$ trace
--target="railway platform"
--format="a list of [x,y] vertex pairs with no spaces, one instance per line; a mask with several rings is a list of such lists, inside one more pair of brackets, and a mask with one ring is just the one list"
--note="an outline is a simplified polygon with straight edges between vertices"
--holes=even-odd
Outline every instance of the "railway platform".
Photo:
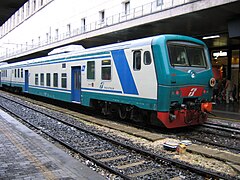
[[97,173],[93,171],[88,167],[72,157],[37,134],[6,113],[0,110],[0,179],[58,179],[75,179],[88,180],[105,179],[104,177]]

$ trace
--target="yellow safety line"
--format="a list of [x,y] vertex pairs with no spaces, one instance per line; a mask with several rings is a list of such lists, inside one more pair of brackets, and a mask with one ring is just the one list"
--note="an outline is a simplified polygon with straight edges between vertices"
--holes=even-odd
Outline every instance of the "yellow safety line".
[[9,133],[9,130],[7,131],[8,128],[5,126],[4,128],[4,124],[1,123],[0,130],[18,149],[22,154],[27,156],[27,159],[31,161],[38,170],[42,173],[45,178],[50,180],[57,179],[55,175],[50,171],[49,171],[47,167],[42,164],[31,152],[20,143],[19,143],[13,135],[12,133]]

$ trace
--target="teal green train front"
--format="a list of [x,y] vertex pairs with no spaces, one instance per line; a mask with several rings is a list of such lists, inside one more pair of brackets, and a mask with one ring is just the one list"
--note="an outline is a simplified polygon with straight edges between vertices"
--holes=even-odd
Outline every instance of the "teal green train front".
[[155,66],[157,75],[158,86],[157,109],[157,119],[163,123],[166,127],[171,128],[191,125],[203,123],[207,118],[207,113],[211,111],[212,109],[211,99],[213,86],[215,85],[215,80],[212,73],[209,55],[206,45],[201,41],[190,37],[174,35],[169,35],[165,36],[159,36],[153,39],[152,44],[153,54],[155,62]]

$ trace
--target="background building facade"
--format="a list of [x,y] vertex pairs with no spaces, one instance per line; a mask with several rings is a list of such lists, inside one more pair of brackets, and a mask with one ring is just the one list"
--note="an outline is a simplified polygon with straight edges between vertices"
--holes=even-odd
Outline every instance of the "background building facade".
[[8,50],[1,50],[0,56],[5,56],[11,54],[47,43],[61,40],[69,36],[93,30],[141,16],[147,13],[169,8],[181,4],[189,2],[185,0],[164,1],[160,0],[155,1],[149,0],[112,0],[114,1],[98,0],[87,1],[79,0],[29,0],[17,11],[1,26],[0,31],[1,37],[0,42],[0,46],[4,47]]

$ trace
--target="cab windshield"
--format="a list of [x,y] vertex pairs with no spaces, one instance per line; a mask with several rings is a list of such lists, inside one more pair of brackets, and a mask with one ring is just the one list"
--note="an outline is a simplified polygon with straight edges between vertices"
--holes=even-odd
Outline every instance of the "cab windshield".
[[174,66],[193,67],[195,67],[206,68],[207,66],[204,50],[203,46],[196,44],[185,42],[169,42],[168,44],[168,48],[170,60],[171,65]]

